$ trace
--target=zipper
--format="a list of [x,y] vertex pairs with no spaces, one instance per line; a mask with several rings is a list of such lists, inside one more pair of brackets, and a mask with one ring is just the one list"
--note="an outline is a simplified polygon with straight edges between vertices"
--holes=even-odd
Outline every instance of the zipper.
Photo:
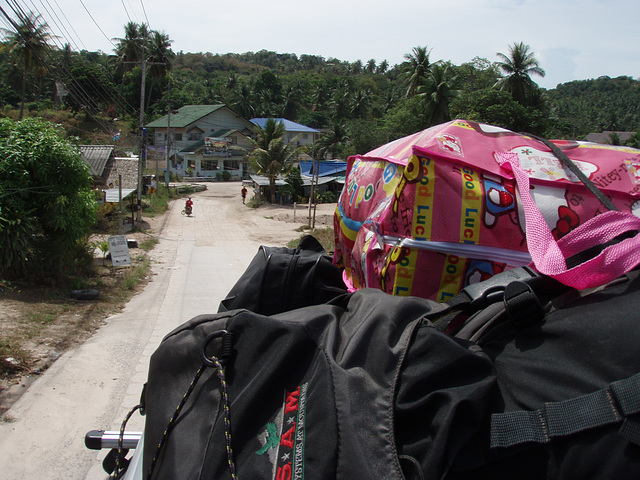
[[530,253],[514,250],[474,244],[465,244],[450,242],[419,240],[409,238],[387,235],[382,235],[383,244],[432,251],[457,256],[491,261],[499,263],[505,263],[511,266],[524,266],[531,263],[531,258]]

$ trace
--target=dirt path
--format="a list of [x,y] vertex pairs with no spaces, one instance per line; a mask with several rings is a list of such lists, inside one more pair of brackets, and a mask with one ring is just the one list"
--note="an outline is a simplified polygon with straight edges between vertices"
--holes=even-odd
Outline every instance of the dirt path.
[[[65,353],[33,383],[6,414],[13,421],[0,424],[0,469],[3,479],[103,479],[107,477],[99,465],[105,454],[88,451],[83,444],[85,432],[97,428],[117,430],[127,411],[138,402],[142,386],[146,379],[149,357],[166,333],[195,315],[216,311],[219,303],[249,263],[260,245],[285,245],[288,241],[301,235],[296,229],[308,221],[306,209],[299,208],[294,212],[293,207],[263,207],[251,210],[242,204],[239,183],[213,183],[205,191],[194,195],[194,216],[181,216],[182,202],[174,203],[168,213],[150,221],[150,233],[160,240],[151,254],[153,276],[146,288],[129,302],[122,313],[106,319],[104,326],[82,345]],[[334,205],[321,205],[316,213],[317,225],[331,224]],[[135,414],[130,423],[130,429],[143,429],[143,418]]]

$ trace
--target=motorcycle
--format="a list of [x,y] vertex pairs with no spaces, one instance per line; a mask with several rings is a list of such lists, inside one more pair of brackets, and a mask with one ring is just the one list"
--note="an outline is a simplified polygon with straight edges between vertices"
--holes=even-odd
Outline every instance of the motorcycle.
[[191,216],[192,214],[192,207],[190,206],[186,206],[185,209],[182,210],[182,215]]

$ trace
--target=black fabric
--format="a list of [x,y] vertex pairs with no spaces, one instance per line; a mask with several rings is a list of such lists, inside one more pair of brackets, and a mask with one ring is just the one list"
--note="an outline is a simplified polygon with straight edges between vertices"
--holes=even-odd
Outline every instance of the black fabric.
[[[244,310],[197,317],[169,334],[152,356],[147,387],[147,416],[144,450],[144,471],[148,469],[163,432],[200,365],[200,345],[213,332],[225,330],[234,335],[233,355],[225,368],[230,404],[232,444],[239,478],[264,479],[289,478],[288,473],[296,470],[295,465],[277,467],[288,452],[265,448],[268,431],[283,438],[282,424],[300,426],[300,417],[288,424],[282,419],[287,393],[300,389],[296,404],[301,405],[304,390],[304,429],[296,432],[295,439],[304,439],[302,455],[304,479],[403,479],[402,468],[395,442],[394,403],[401,366],[411,344],[444,366],[450,362],[473,363],[478,356],[458,341],[432,328],[422,328],[423,316],[445,308],[440,304],[423,299],[394,297],[377,290],[365,290],[337,298],[333,303],[314,306],[270,316],[263,316]],[[221,418],[220,381],[209,368],[197,384],[160,455],[153,479],[230,479],[226,456],[224,423]],[[457,402],[438,402],[444,429],[448,429],[446,409],[457,409]],[[439,367],[433,364],[433,379],[440,377]],[[211,345],[208,354],[215,354],[216,345]],[[433,424],[432,429],[437,436],[440,427]],[[417,327],[421,333],[412,341]],[[491,367],[484,358],[485,369]]]
[[[464,307],[460,338],[440,331],[432,322],[451,312],[452,306],[412,297],[396,297],[373,289],[338,296],[327,302],[267,316],[242,309],[197,317],[170,333],[152,356],[147,387],[144,467],[146,472],[167,424],[201,365],[202,342],[215,332],[227,331],[207,344],[206,355],[222,355],[222,338],[233,339],[224,372],[230,401],[231,444],[239,478],[263,479],[296,478],[317,479],[577,479],[640,478],[640,334],[640,282],[636,271],[604,288],[578,292],[534,276],[528,285],[478,287],[464,304],[471,305],[475,297],[490,298],[475,315]],[[207,368],[189,397],[159,458],[153,479],[230,479],[220,381],[213,368]],[[520,322],[508,317],[520,314],[499,296],[516,298],[536,294],[535,309],[546,313],[543,320]],[[492,444],[491,437],[506,439]]]
[[[640,316],[640,284],[635,272],[626,281],[619,281],[606,288],[573,296],[573,303],[561,298],[558,309],[551,308],[543,323],[530,325],[526,328],[515,328],[508,322],[495,321],[496,327],[485,333],[477,343],[492,361],[497,375],[497,382],[489,410],[497,421],[494,432],[489,425],[477,450],[483,452],[475,457],[460,458],[447,478],[499,479],[514,478],[541,479],[588,479],[640,478],[640,448],[635,442],[634,431],[638,415],[635,408],[640,399],[636,375],[640,372],[640,336],[637,329]],[[504,438],[491,449],[488,441],[492,435]],[[550,421],[540,421],[541,411]],[[612,408],[606,405],[611,399],[614,403]],[[625,420],[616,416],[626,414]]]
[[326,254],[322,246],[315,237],[308,235],[302,238],[295,249],[284,247],[261,247],[243,274],[219,306],[218,312],[222,312],[242,308],[266,315],[271,315],[302,307],[324,303],[346,292],[346,288],[342,279],[342,271],[332,263],[332,257]]

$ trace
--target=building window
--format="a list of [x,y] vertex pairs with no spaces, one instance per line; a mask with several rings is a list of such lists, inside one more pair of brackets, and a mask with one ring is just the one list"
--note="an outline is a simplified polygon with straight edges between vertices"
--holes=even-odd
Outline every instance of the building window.
[[182,141],[183,135],[182,133],[175,133],[174,136],[174,140],[177,141]]
[[202,132],[199,132],[195,131],[197,132],[192,132],[188,133],[188,140],[191,141],[197,141],[202,139]]
[[237,160],[225,160],[224,163],[224,169],[227,170],[235,170],[239,169]]
[[213,170],[217,170],[218,168],[218,161],[216,160],[203,160],[202,163],[202,170],[210,171]]

